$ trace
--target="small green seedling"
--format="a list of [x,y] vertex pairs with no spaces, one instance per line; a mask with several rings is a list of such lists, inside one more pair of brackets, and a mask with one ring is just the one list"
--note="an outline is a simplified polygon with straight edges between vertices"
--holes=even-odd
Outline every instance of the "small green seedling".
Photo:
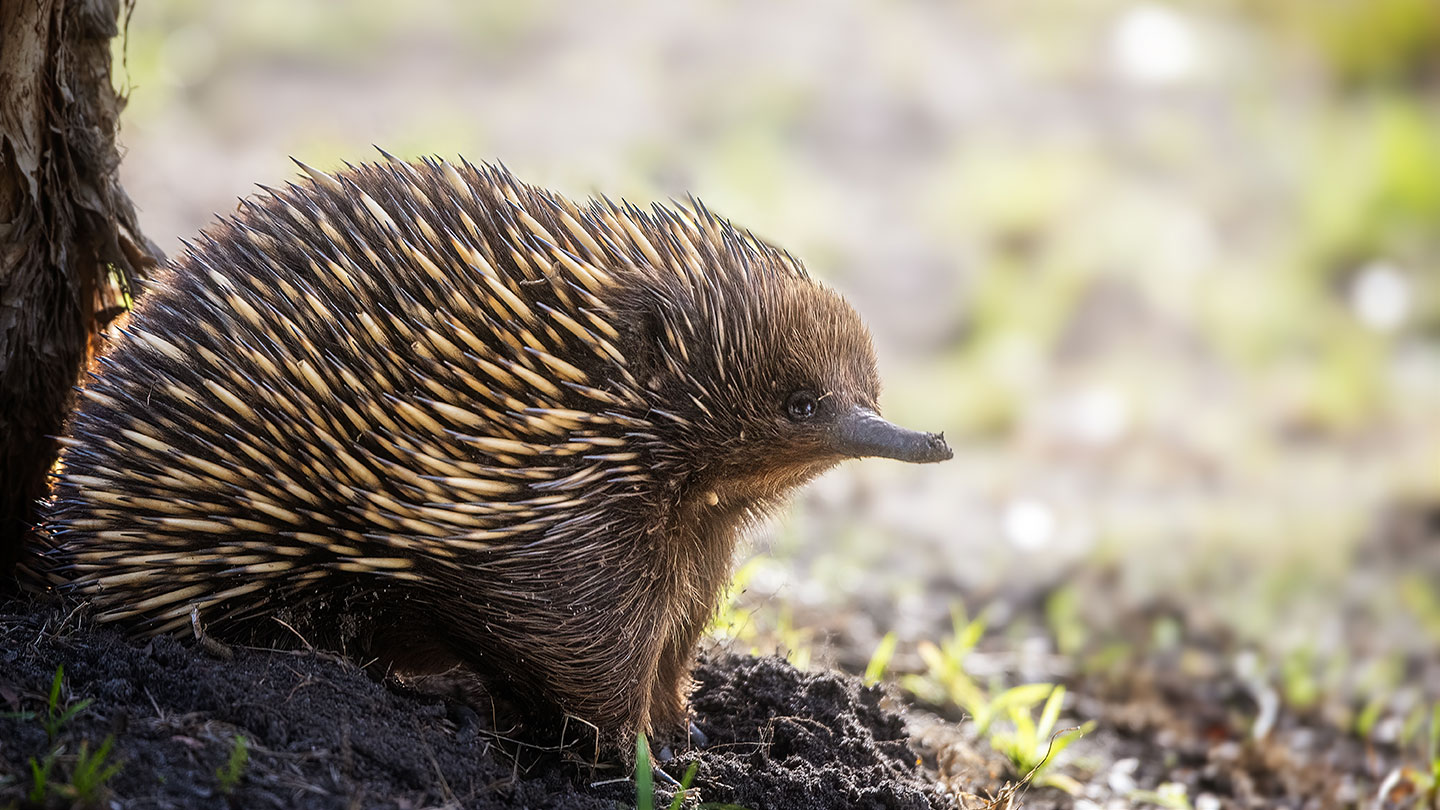
[[[644,733],[637,734],[635,779],[636,787],[636,810],[654,810],[653,766],[648,741]],[[668,810],[681,810],[699,768],[699,762],[691,762],[680,782],[680,787],[668,806]],[[703,803],[697,804],[697,810],[750,810],[742,806],[726,803]]]
[[106,783],[120,771],[123,764],[110,759],[115,739],[110,735],[92,752],[88,741],[82,739],[68,783],[59,783],[53,778],[56,766],[66,746],[56,743],[66,726],[92,703],[91,698],[64,705],[61,700],[64,680],[64,668],[60,664],[53,675],[44,712],[30,711],[12,713],[6,716],[29,720],[37,720],[45,731],[51,748],[42,759],[32,756],[29,760],[32,783],[26,799],[33,804],[43,804],[53,793],[81,806],[95,804],[101,797]]
[[1425,723],[1426,713],[1424,705],[1415,705],[1407,714],[1403,721],[1398,738],[1398,742],[1401,747],[1408,747],[1417,741]]
[[1281,688],[1287,705],[1302,710],[1306,710],[1314,707],[1321,697],[1321,686],[1316,674],[1319,664],[1314,649],[1306,645],[1292,650],[1284,656],[1281,662]]
[[44,802],[48,792],[50,773],[58,757],[59,749],[55,749],[46,755],[43,761],[39,761],[34,757],[30,758],[29,763],[32,774],[32,785],[27,797],[31,803],[40,804]]
[[809,669],[812,658],[812,641],[813,631],[808,628],[796,626],[793,617],[793,607],[788,603],[783,603],[776,618],[775,634],[785,653],[786,660],[797,669],[804,671]]
[[1089,629],[1080,612],[1080,599],[1077,588],[1067,585],[1056,590],[1047,598],[1044,606],[1046,622],[1057,649],[1062,655],[1074,657],[1079,654],[1088,643]]
[[680,787],[670,803],[668,810],[681,810],[684,800],[695,777],[698,771],[699,765],[699,761],[691,763],[682,777]]
[[864,675],[864,681],[866,685],[873,685],[879,682],[887,669],[896,649],[897,641],[896,634],[892,631],[886,633],[879,642],[868,663]]
[[642,732],[637,735],[635,775],[636,791],[636,804],[637,810],[653,810],[653,771],[648,742],[645,734]]
[[1387,705],[1389,695],[1379,694],[1371,698],[1356,716],[1354,723],[1354,733],[1363,740],[1369,740]]
[[926,673],[922,675],[905,675],[900,680],[901,686],[926,701],[937,704],[952,703],[960,707],[976,719],[982,736],[988,727],[988,718],[982,722],[981,717],[990,701],[984,690],[964,670],[964,660],[977,645],[984,634],[987,620],[984,614],[972,620],[968,619],[962,606],[958,605],[952,608],[952,633],[938,646],[925,640],[917,645],[917,652],[926,664]]
[[986,698],[981,694],[981,700],[969,702],[964,706],[973,719],[978,734],[985,737],[991,737],[991,728],[995,721],[1007,717],[1013,718],[1023,714],[1028,720],[1030,711],[1053,694],[1056,686],[1048,683],[1033,683],[1018,685],[1002,691],[992,698]]
[[52,745],[65,726],[92,703],[92,699],[85,699],[61,708],[60,701],[63,679],[63,665],[58,665],[52,682],[45,716],[39,720],[46,731],[48,739]]
[[248,763],[248,740],[244,735],[240,735],[235,738],[226,763],[216,769],[220,792],[224,795],[231,795],[238,785]]
[[123,762],[107,762],[114,744],[114,736],[107,736],[93,752],[89,751],[88,741],[82,741],[74,771],[71,777],[70,786],[76,799],[83,804],[94,804],[99,797],[107,782],[121,770]]
[[[1050,785],[1071,793],[1080,787],[1071,780],[1058,774],[1047,773],[1046,768],[1051,760],[1077,739],[1094,728],[1094,722],[1090,721],[1077,728],[1055,731],[1066,689],[1061,685],[1030,684],[1010,690],[996,698],[997,703],[1010,694],[1023,689],[1024,699],[1013,699],[1006,701],[1004,708],[1015,731],[996,733],[990,739],[991,747],[1008,758],[1016,772],[1031,777],[1037,785]],[[1038,722],[1032,717],[1032,709],[1039,699],[1045,700]],[[1032,687],[1042,687],[1048,691],[1048,697],[1040,690]],[[1032,701],[1030,696],[1041,696]]]

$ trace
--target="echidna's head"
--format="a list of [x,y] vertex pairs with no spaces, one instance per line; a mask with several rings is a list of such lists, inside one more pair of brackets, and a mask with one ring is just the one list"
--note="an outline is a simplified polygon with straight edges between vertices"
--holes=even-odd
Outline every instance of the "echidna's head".
[[953,454],[941,435],[899,428],[878,416],[880,381],[870,334],[857,313],[839,294],[815,281],[789,256],[752,241],[755,252],[728,251],[703,268],[661,276],[654,296],[633,315],[644,375],[640,381],[657,410],[672,415],[673,433],[665,443],[678,451],[672,462],[711,500],[763,506],[845,458],[883,457],[918,463],[943,461]]

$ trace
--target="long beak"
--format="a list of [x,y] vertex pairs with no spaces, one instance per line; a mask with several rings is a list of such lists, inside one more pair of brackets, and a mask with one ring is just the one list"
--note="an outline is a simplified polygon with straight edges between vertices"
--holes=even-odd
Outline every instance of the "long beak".
[[902,428],[887,421],[871,410],[856,408],[839,419],[835,426],[835,438],[840,451],[852,457],[885,457],[913,463],[931,463],[951,459],[953,454],[942,434],[926,433]]

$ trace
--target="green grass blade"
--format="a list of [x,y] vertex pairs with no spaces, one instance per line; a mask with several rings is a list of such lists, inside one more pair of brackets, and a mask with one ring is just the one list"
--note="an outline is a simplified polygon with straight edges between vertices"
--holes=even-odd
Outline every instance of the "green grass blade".
[[864,681],[866,685],[872,685],[880,681],[889,665],[895,651],[897,643],[896,633],[892,631],[886,633],[879,642],[868,663],[864,675]]
[[686,795],[698,771],[699,765],[699,761],[690,764],[681,780],[681,786],[672,800],[669,806],[669,810],[681,810]]
[[58,665],[52,680],[52,684],[49,692],[48,713],[49,717],[53,718],[59,703],[59,699],[63,677],[63,664]]
[[648,742],[644,733],[637,734],[636,752],[636,770],[635,774],[636,790],[636,804],[637,810],[653,810],[653,771]]
[[1037,737],[1048,737],[1058,721],[1066,689],[1063,685],[1056,685],[1047,700],[1042,711],[1041,718],[1036,728]]
[[1433,708],[1429,733],[1428,748],[1428,755],[1432,764],[1440,762],[1440,702],[1437,702]]

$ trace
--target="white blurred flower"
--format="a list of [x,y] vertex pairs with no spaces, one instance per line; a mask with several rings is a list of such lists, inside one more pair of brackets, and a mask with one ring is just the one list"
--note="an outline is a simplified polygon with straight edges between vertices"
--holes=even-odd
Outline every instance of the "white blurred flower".
[[1125,78],[1138,84],[1153,85],[1171,84],[1188,78],[1194,74],[1198,61],[1198,50],[1192,26],[1183,15],[1167,5],[1156,3],[1141,3],[1130,6],[1117,20],[1111,37],[1111,56],[1118,71]]
[[1350,291],[1350,303],[1358,318],[1373,330],[1385,332],[1392,331],[1402,324],[1409,312],[1411,296],[1410,284],[1403,271],[1389,262],[1375,261],[1362,268],[1353,281]]
[[1067,402],[1065,423],[1070,433],[1082,441],[1096,445],[1107,445],[1122,437],[1130,423],[1131,411],[1128,401],[1117,391],[1112,388],[1095,386],[1079,392]]
[[1050,506],[1038,500],[1027,498],[1014,499],[1007,505],[1003,519],[1003,523],[1005,534],[1014,546],[1022,550],[1031,551],[1038,550],[1047,546],[1052,542],[1056,534],[1058,521]]

